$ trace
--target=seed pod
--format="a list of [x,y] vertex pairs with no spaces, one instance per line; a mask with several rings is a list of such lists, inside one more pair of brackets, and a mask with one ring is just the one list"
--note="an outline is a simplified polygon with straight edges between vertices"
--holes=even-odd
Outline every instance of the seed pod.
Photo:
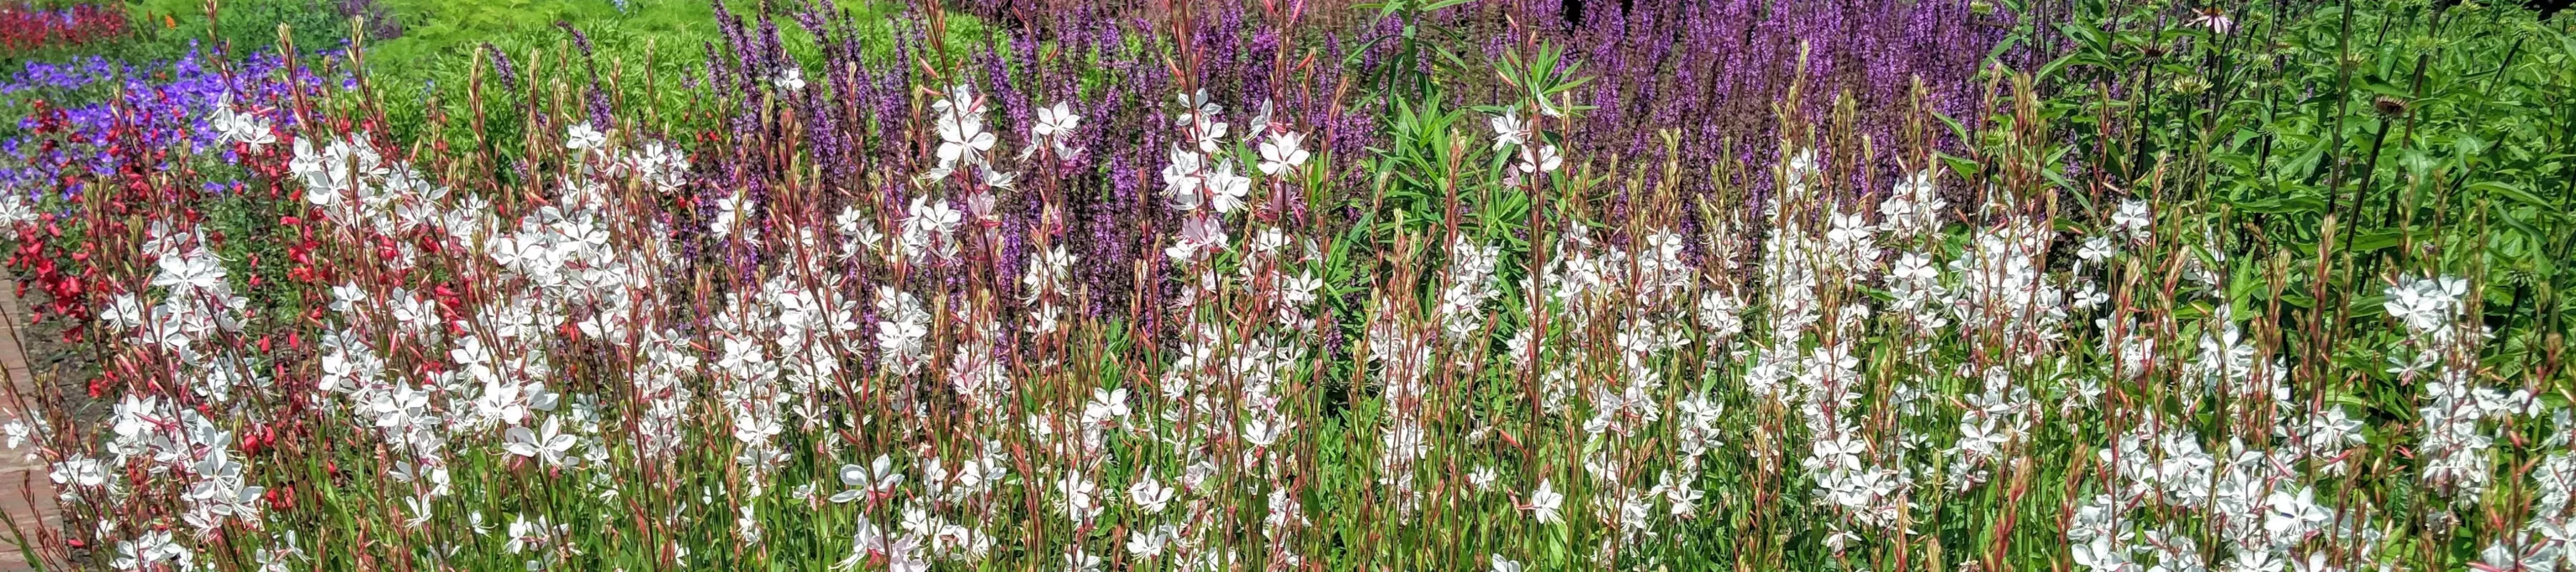
[[2374,98],[2372,105],[2381,114],[2391,117],[2397,117],[2405,115],[2410,104],[2403,99],[2392,96],[2383,95]]

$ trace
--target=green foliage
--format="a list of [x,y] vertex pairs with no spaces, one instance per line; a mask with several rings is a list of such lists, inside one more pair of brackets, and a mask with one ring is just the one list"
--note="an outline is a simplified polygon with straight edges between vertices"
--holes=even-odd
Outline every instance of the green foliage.
[[[2564,324],[2556,294],[2576,285],[2576,276],[2560,269],[2572,245],[2568,210],[2576,181],[2567,144],[2576,138],[2576,109],[2563,105],[2576,85],[2576,45],[2563,23],[2540,23],[2518,8],[2471,3],[2397,2],[2375,7],[2329,2],[2276,14],[2273,3],[2249,2],[2237,14],[2238,34],[2222,36],[2203,26],[2111,26],[2162,9],[2166,4],[2091,3],[2061,27],[2074,51],[2040,71],[2063,88],[2048,108],[2080,137],[2104,141],[2083,159],[2122,185],[2176,200],[2211,202],[2228,210],[2219,224],[2251,223],[2313,257],[2321,250],[2351,265],[2329,290],[2351,292],[2376,275],[2473,268],[2488,291],[2489,312],[2498,325],[2534,324],[2549,332]],[[2335,220],[2333,242],[2324,243],[2328,218]]]
[[75,48],[74,52],[129,62],[164,61],[217,42],[228,46],[234,55],[273,51],[283,26],[298,48],[311,50],[330,49],[342,46],[349,35],[348,21],[338,0],[218,0],[218,20],[208,21],[204,0],[131,0],[126,7],[138,34],[137,39],[100,46]]

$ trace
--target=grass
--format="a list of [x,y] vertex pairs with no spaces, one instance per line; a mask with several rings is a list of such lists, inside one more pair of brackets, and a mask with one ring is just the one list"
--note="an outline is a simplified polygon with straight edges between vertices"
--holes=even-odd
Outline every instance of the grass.
[[[396,132],[408,139],[423,129],[432,109],[457,118],[471,111],[462,106],[475,63],[484,62],[486,79],[491,77],[490,56],[477,57],[486,46],[523,67],[533,60],[549,69],[517,70],[527,77],[570,78],[586,67],[563,24],[586,35],[593,49],[589,59],[603,70],[619,70],[625,82],[607,86],[624,100],[662,99],[659,109],[685,110],[694,104],[674,90],[647,93],[645,61],[652,62],[649,73],[668,83],[703,75],[703,45],[724,43],[713,20],[712,4],[701,0],[629,0],[623,7],[607,0],[372,0],[371,10],[395,20],[398,37],[369,39],[364,50],[373,63],[368,75],[381,97],[440,103],[436,106],[399,106],[389,118]],[[287,25],[300,49],[341,49],[353,35],[338,0],[240,0],[222,3],[226,19],[220,36],[238,51],[274,49],[277,24]],[[128,61],[154,61],[176,56],[207,36],[203,2],[191,0],[136,0],[127,6],[143,20],[157,22],[142,41],[125,43],[111,50],[78,50],[83,54],[101,54]],[[835,0],[857,22],[874,25],[868,47],[890,51],[894,20],[905,13],[904,3],[885,0]],[[992,32],[973,16],[952,13],[946,22],[953,42],[982,42]],[[812,62],[817,54],[809,36],[791,28],[781,35],[791,56]],[[677,110],[660,123],[703,120]],[[748,16],[760,3],[744,1],[733,9]],[[459,141],[468,135],[452,129],[445,136]],[[514,133],[503,125],[495,133]]]

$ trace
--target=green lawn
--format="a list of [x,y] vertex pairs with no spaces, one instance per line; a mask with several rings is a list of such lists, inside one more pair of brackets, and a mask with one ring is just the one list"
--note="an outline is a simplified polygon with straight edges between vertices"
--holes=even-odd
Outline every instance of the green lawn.
[[[663,111],[689,110],[688,91],[667,89],[680,78],[702,74],[705,43],[722,41],[708,0],[627,0],[622,7],[612,0],[377,0],[376,12],[388,15],[399,24],[399,36],[369,39],[365,44],[366,64],[380,98],[434,102],[451,117],[462,117],[470,111],[465,101],[477,50],[487,44],[505,54],[522,77],[584,77],[586,73],[562,74],[530,69],[532,63],[550,68],[578,61],[579,53],[558,23],[567,21],[589,38],[604,82],[613,70],[622,70],[622,80],[613,87],[630,107],[650,96]],[[273,49],[279,23],[289,25],[301,50],[336,48],[353,35],[338,0],[222,0],[220,34],[238,52]],[[113,48],[107,56],[131,61],[149,61],[176,56],[207,36],[203,0],[134,0],[128,4],[152,37]],[[889,39],[905,3],[886,0],[836,0],[855,22],[875,26],[863,33]],[[972,16],[952,15],[947,23],[952,46],[981,43],[990,31]],[[388,106],[397,135],[413,135],[426,124],[430,105]],[[802,61],[818,61],[810,36],[781,16],[780,32],[790,54]],[[486,69],[486,106],[518,103],[512,94],[496,94]],[[487,125],[489,136],[515,137],[514,125]],[[645,91],[646,61],[663,89]],[[759,5],[753,0],[731,5],[739,16]],[[892,41],[864,41],[869,48],[892,50]],[[457,126],[447,130],[451,138],[471,137]],[[535,86],[550,94],[553,85]]]

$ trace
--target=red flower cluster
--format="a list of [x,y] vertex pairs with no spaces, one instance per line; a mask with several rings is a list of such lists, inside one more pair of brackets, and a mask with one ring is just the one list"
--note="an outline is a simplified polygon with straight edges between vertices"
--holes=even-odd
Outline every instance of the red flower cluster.
[[[61,239],[65,230],[55,214],[43,215],[40,225],[24,225],[17,229],[18,246],[8,257],[6,265],[21,276],[16,294],[24,298],[30,285],[44,290],[46,301],[29,308],[38,320],[52,315],[64,318],[70,326],[63,331],[66,341],[78,339],[91,315],[84,283],[95,276],[96,269],[89,266],[87,252],[67,252]],[[39,142],[45,152],[38,156],[50,156],[68,129],[63,111],[42,100],[33,101],[30,121],[36,133],[54,135]]]
[[74,45],[120,36],[128,32],[128,21],[124,12],[117,7],[94,4],[79,4],[61,8],[42,8],[22,2],[0,3],[0,55],[11,55],[44,47]]

